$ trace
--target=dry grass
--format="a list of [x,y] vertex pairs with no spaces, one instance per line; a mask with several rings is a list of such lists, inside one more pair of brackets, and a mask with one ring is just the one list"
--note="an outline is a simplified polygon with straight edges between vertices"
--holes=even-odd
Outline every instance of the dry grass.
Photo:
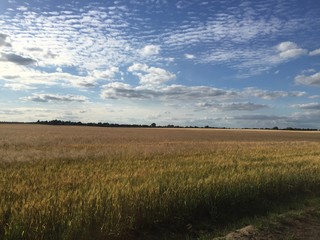
[[179,227],[199,219],[208,219],[213,222],[219,222],[259,211],[275,201],[318,189],[320,185],[320,132],[257,131],[188,129],[143,129],[47,126],[29,125],[0,125],[0,239],[112,239],[134,237],[133,233],[149,230],[158,227],[174,226]]

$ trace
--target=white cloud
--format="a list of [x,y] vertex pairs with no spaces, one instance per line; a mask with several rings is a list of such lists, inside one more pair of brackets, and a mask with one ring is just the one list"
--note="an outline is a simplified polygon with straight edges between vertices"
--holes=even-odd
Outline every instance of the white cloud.
[[320,95],[313,95],[308,98],[313,99],[320,98]]
[[299,48],[297,44],[287,41],[288,42],[283,42],[273,47],[260,46],[256,49],[252,48],[238,48],[234,49],[226,48],[216,49],[211,52],[206,53],[202,56],[197,58],[201,63],[222,63],[242,73],[238,76],[243,77],[248,77],[259,74],[268,70],[278,65],[289,61],[309,53],[306,49]]
[[129,67],[128,70],[129,72],[133,72],[140,71],[147,72],[149,68],[148,65],[139,63],[135,63]]
[[281,43],[277,45],[277,48],[279,52],[283,52],[287,51],[291,49],[295,49],[298,48],[297,44],[294,43],[289,41],[285,41],[287,42],[281,42]]
[[312,103],[298,104],[292,105],[292,107],[301,109],[314,110],[320,110],[320,103],[316,102],[314,102]]
[[309,76],[303,75],[299,75],[295,77],[295,83],[303,85],[312,86],[320,86],[320,72],[318,72],[314,74]]
[[23,12],[28,10],[29,9],[25,6],[21,6],[17,7],[17,9],[18,10]]
[[[128,23],[123,14],[129,10],[117,8],[113,11],[103,8],[94,8],[89,6],[85,9],[75,10],[71,8],[71,11],[64,11],[63,6],[61,11],[53,12],[41,12],[28,10],[23,13],[23,18],[20,13],[9,17],[3,16],[4,21],[0,21],[0,29],[4,32],[10,32],[13,53],[19,55],[24,52],[32,59],[37,59],[39,66],[44,67],[53,66],[57,67],[70,66],[80,68],[84,70],[91,71],[97,69],[103,69],[124,63],[129,63],[137,58],[136,47],[142,43],[134,40],[130,34],[126,35],[126,28]],[[7,42],[8,38],[4,33],[0,37],[0,45],[4,40],[4,36]],[[28,29],[28,31],[21,31],[21,29]],[[129,11],[126,17],[130,17]],[[107,22],[112,20],[112,24]],[[108,30],[106,31],[106,25]]]
[[108,69],[104,71],[94,70],[93,73],[93,77],[100,79],[111,80],[115,77],[116,73],[120,72],[119,71],[119,67],[118,67],[113,66]]
[[4,87],[8,88],[14,91],[30,90],[33,90],[37,88],[33,87],[20,83],[7,83],[3,85],[5,86]]
[[320,48],[318,49],[316,49],[310,52],[309,53],[310,56],[315,56],[320,55]]
[[239,18],[232,14],[223,13],[221,14],[217,14],[215,18],[211,18],[206,22],[201,22],[195,21],[189,24],[185,24],[180,28],[170,32],[168,38],[165,39],[165,44],[177,48],[183,48],[187,46],[193,46],[199,44],[199,43],[211,45],[210,43],[221,43],[221,41],[231,43],[239,43],[251,40],[262,36],[266,36],[272,34],[280,29],[282,23],[273,19],[269,21],[262,19]]
[[[221,89],[200,85],[217,82],[223,84],[221,79],[210,79],[209,74],[216,70],[220,74],[228,68],[232,70],[225,74],[248,77],[265,71],[275,72],[276,66],[309,53],[304,47],[314,45],[316,41],[314,32],[309,35],[319,25],[320,17],[303,15],[289,4],[280,1],[275,8],[273,1],[236,3],[229,3],[225,0],[207,1],[207,6],[202,6],[206,2],[194,0],[177,1],[177,14],[180,16],[174,24],[171,17],[166,18],[166,8],[176,5],[162,0],[148,0],[148,4],[133,0],[126,7],[127,1],[112,1],[105,5],[104,3],[75,1],[67,4],[61,3],[54,11],[43,9],[41,5],[28,4],[26,8],[20,8],[18,3],[10,10],[0,15],[0,78],[2,90],[27,91],[12,94],[11,101],[19,94],[29,94],[24,100],[35,101],[50,101],[61,103],[72,101],[85,105],[76,90],[83,91],[94,98],[97,90],[101,88],[101,99],[119,99],[124,101],[107,100],[110,104],[118,104],[113,110],[124,107],[121,102],[129,103],[126,112],[131,107],[130,117],[137,117],[137,112],[141,113],[140,121],[149,112],[155,117],[159,113],[146,108],[151,105],[157,110],[159,101],[166,107],[171,103],[176,105],[170,107],[172,118],[190,120],[186,113],[193,114],[195,103],[202,102],[210,109],[202,109],[191,119],[204,119],[204,112],[209,112],[217,104],[217,114],[223,114],[226,119],[234,115],[232,111],[268,110],[264,103],[271,100],[275,111],[284,106],[286,100],[273,100],[280,98],[289,98],[305,96],[306,92],[270,91],[259,89],[260,80],[256,82],[256,88],[246,89]],[[188,59],[197,64],[202,64],[203,69],[215,65],[211,70],[201,72],[195,80],[184,76],[191,71],[178,68]],[[300,84],[320,86],[319,80],[316,72],[300,72],[295,81]],[[88,118],[110,119],[101,106],[97,111],[86,114]],[[59,105],[49,117],[62,116],[66,115]],[[63,92],[71,86],[73,95],[52,94],[59,88]],[[187,85],[171,85],[181,71],[179,82],[190,80]],[[146,17],[145,12],[148,8],[150,16],[157,15],[162,17],[160,27],[158,19]],[[171,110],[185,107],[185,115],[176,114]],[[215,4],[227,7],[233,5],[237,7],[217,10]],[[314,56],[319,54],[319,49],[315,49],[308,54]],[[118,114],[118,120],[129,119],[129,117]],[[301,42],[306,35],[310,37],[307,42]],[[286,75],[282,67],[279,77]],[[283,13],[288,13],[289,18],[283,19]],[[232,80],[230,84],[237,88],[237,84]],[[140,8],[135,4],[143,5],[147,8]],[[34,117],[31,113],[22,116]],[[289,39],[283,43],[278,39]],[[132,78],[139,80],[138,86]],[[232,77],[224,75],[224,80]],[[46,105],[54,108],[54,103]],[[144,100],[149,104],[140,104]],[[271,13],[266,17],[265,12]]]
[[303,69],[302,74],[310,74],[316,72],[316,70],[312,68],[304,70]]
[[140,54],[143,56],[148,56],[157,55],[159,54],[161,49],[159,45],[148,45],[144,46],[141,50],[140,48]]
[[284,52],[280,52],[279,54],[281,58],[286,59],[295,58],[300,56],[305,55],[307,54],[307,50],[306,49],[302,49],[301,48],[297,49],[291,49]]
[[193,59],[196,57],[192,54],[184,54],[185,58],[188,59]]
[[305,55],[309,52],[305,49],[299,48],[297,44],[293,42],[287,41],[285,42],[283,42],[276,46],[277,50],[278,50],[280,58],[283,59],[289,59],[298,57],[304,55]]
[[145,64],[135,63],[128,68],[128,71],[131,72],[139,78],[140,82],[141,85],[148,86],[155,86],[160,85],[168,81],[176,79],[176,75],[165,70],[165,69],[154,67],[149,67],[149,66]]
[[36,87],[40,85],[45,86],[62,85],[66,86],[81,87],[79,88],[88,87],[92,87],[96,85],[96,79],[90,76],[79,76],[68,73],[60,72],[54,72],[50,73],[33,69],[23,65],[19,65],[11,63],[5,62],[0,62],[0,67],[1,71],[0,74],[0,78],[8,84],[10,84],[6,86],[11,88],[13,85],[19,86],[17,85],[32,87]]

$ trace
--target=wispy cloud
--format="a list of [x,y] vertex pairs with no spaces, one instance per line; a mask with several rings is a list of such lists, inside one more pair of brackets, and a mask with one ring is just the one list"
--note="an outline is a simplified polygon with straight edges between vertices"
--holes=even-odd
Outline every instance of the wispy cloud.
[[313,99],[320,98],[320,95],[313,95],[308,97],[311,99]]
[[310,103],[298,104],[292,105],[292,107],[301,109],[314,110],[320,110],[320,103],[316,102],[312,102],[314,103]]
[[22,111],[9,109],[0,109],[0,115],[17,115],[23,113]]
[[0,63],[0,69],[4,69],[0,73],[0,79],[1,79],[8,83],[5,85],[9,87],[14,86],[27,86],[32,88],[42,86],[52,86],[56,85],[73,87],[80,88],[85,88],[92,87],[96,85],[97,79],[91,76],[80,76],[69,73],[63,72],[50,72],[52,73],[32,69],[25,66],[21,66],[10,63]]
[[[230,100],[254,97],[267,100],[288,97],[300,97],[305,95],[305,92],[268,91],[254,88],[250,88],[235,90],[227,90],[205,86],[195,86],[173,85],[166,85],[158,86],[155,88],[151,88],[147,86],[140,85],[135,87],[125,83],[118,82],[114,82],[106,85],[105,84],[101,93],[101,97],[105,99],[152,99],[180,101],[184,101],[193,102],[197,100],[211,100],[206,102],[207,106],[211,105],[213,100]],[[267,107],[264,105],[252,105],[252,103],[239,103],[238,108],[242,108]],[[230,109],[237,106],[237,102],[233,104],[219,105],[225,109]]]
[[8,88],[14,91],[28,90],[32,90],[37,89],[36,87],[32,87],[21,83],[5,83],[4,86],[6,88]]
[[205,99],[219,97],[231,97],[237,93],[231,91],[227,91],[220,89],[210,87],[202,86],[198,86],[190,87],[181,85],[177,85],[163,86],[156,88],[148,88],[141,86],[134,87],[127,84],[118,82],[114,82],[104,86],[101,95],[101,97],[105,99],[151,99],[155,98],[162,99],[169,99],[177,101],[192,101],[196,99]]
[[287,97],[301,97],[307,94],[305,93],[307,92],[299,91],[295,91],[291,92],[285,91],[268,91],[251,87],[244,89],[244,90],[242,94],[244,96],[250,96],[257,97],[259,98],[268,100],[273,99]]
[[266,121],[270,122],[271,121],[288,120],[288,117],[284,116],[270,115],[239,115],[241,116],[237,116],[233,117],[233,119],[240,120],[249,121],[247,120],[253,121],[251,120],[258,121]]
[[[4,59],[23,64],[31,64],[36,62],[41,67],[74,67],[78,72],[72,73],[79,76],[79,72],[87,72],[90,76],[96,69],[109,69],[113,67],[123,67],[148,60],[148,64],[159,63],[165,64],[176,57],[178,52],[186,59],[202,63],[222,63],[240,71],[247,71],[249,75],[262,72],[283,62],[307,54],[306,49],[299,47],[296,43],[287,41],[276,45],[275,49],[268,48],[264,39],[278,35],[289,35],[305,26],[306,19],[295,18],[296,13],[292,12],[292,18],[285,21],[277,16],[277,12],[272,13],[270,18],[262,18],[261,12],[273,10],[290,11],[289,6],[279,4],[276,8],[271,8],[271,2],[262,3],[239,4],[240,13],[234,9],[223,12],[219,12],[196,1],[188,3],[180,1],[176,6],[186,6],[193,5],[199,8],[206,8],[206,16],[200,19],[198,11],[190,10],[191,19],[183,21],[182,24],[173,24],[169,20],[163,22],[163,28],[151,29],[151,20],[139,17],[140,9],[136,8],[138,3],[133,3],[131,10],[120,1],[108,7],[91,5],[77,9],[71,5],[59,6],[60,11],[32,11],[31,7],[17,13],[0,16],[0,26],[3,32],[0,36],[0,45],[8,44],[12,45],[11,53],[3,53]],[[169,7],[168,3],[150,3],[154,11],[159,7]],[[224,1],[217,1],[218,5],[229,5]],[[249,40],[250,48],[244,46]],[[316,24],[317,18],[309,26]],[[20,29],[28,29],[27,33]],[[197,51],[197,57],[192,53]],[[317,52],[311,51],[310,55]],[[162,54],[168,56],[162,58]],[[184,53],[187,48],[188,54]]]
[[23,101],[43,102],[83,102],[87,101],[87,98],[85,96],[69,95],[48,94],[32,94],[32,96],[30,96],[22,98]]
[[269,106],[264,104],[257,104],[249,102],[234,102],[232,103],[201,103],[197,104],[197,106],[203,108],[207,108],[219,110],[224,111],[253,111],[262,109],[269,108]]
[[316,49],[312,51],[309,52],[310,57],[311,56],[315,56],[320,55],[320,48],[319,48],[317,49]]

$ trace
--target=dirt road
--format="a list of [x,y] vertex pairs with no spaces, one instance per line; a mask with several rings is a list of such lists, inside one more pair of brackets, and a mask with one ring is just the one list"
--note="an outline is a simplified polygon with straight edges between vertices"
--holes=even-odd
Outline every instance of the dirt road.
[[275,240],[320,240],[320,220],[319,209],[307,209],[305,212],[298,216],[287,218],[282,220],[278,222],[269,223],[268,226],[264,226],[257,228],[251,225],[245,227],[230,233],[225,236],[226,237],[215,238],[215,240]]

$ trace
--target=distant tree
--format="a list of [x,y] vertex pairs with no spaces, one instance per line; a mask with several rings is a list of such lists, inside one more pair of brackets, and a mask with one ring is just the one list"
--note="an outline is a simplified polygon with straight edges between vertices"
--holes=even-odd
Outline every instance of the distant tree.
[[156,127],[156,123],[153,123],[149,126],[152,127]]
[[275,130],[279,130],[280,129],[276,126],[271,129]]

